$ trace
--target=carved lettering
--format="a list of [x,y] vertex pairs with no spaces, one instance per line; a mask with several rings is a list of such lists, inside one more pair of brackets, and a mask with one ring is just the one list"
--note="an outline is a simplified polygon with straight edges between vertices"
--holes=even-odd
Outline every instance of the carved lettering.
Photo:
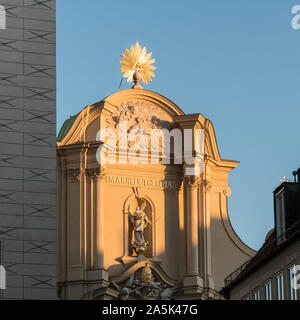
[[181,186],[181,180],[170,180],[168,179],[160,180],[143,178],[135,177],[119,176],[108,175],[104,176],[104,181],[109,184],[127,185],[131,186],[146,187],[152,187],[168,189],[179,189]]

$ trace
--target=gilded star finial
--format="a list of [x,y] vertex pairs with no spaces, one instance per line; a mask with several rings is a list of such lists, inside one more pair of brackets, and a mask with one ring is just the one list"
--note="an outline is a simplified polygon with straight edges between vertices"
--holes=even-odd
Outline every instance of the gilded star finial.
[[152,79],[156,75],[152,72],[157,68],[152,65],[155,61],[152,57],[152,52],[147,53],[146,47],[142,48],[138,42],[136,42],[135,46],[131,45],[130,49],[125,48],[125,53],[121,54],[123,60],[120,61],[122,67],[119,69],[124,73],[123,78],[127,78],[127,82],[132,82],[133,80],[135,84],[132,88],[142,88],[139,83],[141,79],[145,85],[150,81],[152,81]]

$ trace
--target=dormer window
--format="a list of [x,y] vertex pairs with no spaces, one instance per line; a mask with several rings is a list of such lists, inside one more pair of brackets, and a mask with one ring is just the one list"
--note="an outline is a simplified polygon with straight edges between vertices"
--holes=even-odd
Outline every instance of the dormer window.
[[280,191],[275,194],[275,206],[276,224],[276,228],[277,240],[278,244],[282,243],[285,239],[286,224],[285,217],[285,191],[283,187]]

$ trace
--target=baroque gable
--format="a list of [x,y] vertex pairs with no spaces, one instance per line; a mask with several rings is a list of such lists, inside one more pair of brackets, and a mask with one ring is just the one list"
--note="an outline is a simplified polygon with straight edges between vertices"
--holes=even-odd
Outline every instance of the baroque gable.
[[84,145],[97,142],[97,134],[100,129],[110,129],[118,131],[121,121],[127,121],[127,131],[140,128],[149,135],[152,129],[165,129],[169,130],[180,126],[180,123],[192,122],[199,129],[204,129],[205,135],[205,140],[204,145],[206,158],[211,160],[215,165],[225,167],[229,171],[237,166],[238,162],[234,161],[221,159],[219,152],[214,129],[211,121],[200,114],[190,115],[185,115],[181,109],[168,99],[152,91],[136,89],[130,89],[117,92],[99,102],[84,108],[77,116],[74,121],[74,117],[70,119],[70,127],[61,139],[57,143],[58,147],[70,145]]
[[[235,233],[230,223],[227,207],[227,200],[231,192],[228,186],[228,172],[237,166],[237,161],[221,159],[212,122],[200,114],[186,114],[171,101],[154,92],[138,89],[130,89],[117,92],[97,103],[86,107],[75,117],[69,119],[64,125],[57,144],[58,154],[58,184],[60,192],[58,198],[59,218],[61,222],[59,239],[62,253],[59,268],[59,285],[61,297],[89,299],[161,299],[177,299],[192,297],[199,299],[221,299],[217,293],[221,288],[224,278],[234,266],[240,265],[256,253],[246,246]],[[108,129],[119,134],[124,121],[127,129],[120,134],[124,136],[135,129],[146,132],[147,137],[156,129],[176,129],[185,138],[185,129],[189,130],[191,145],[183,139],[183,147],[190,147],[187,159],[180,163],[148,162],[129,163],[120,161],[129,158],[126,145],[131,152],[131,145],[125,144],[113,145],[110,159],[118,155],[118,161],[98,164],[97,153],[103,143],[105,148],[110,151],[107,142],[96,137],[100,129]],[[190,174],[194,164],[188,162],[200,148],[196,149],[201,143],[202,172]],[[202,130],[204,137],[199,144],[198,130]],[[148,159],[148,153],[140,152],[142,160]],[[233,259],[227,260],[228,252],[232,253]],[[159,161],[162,153],[157,152],[155,155]],[[78,289],[72,289],[75,282]]]

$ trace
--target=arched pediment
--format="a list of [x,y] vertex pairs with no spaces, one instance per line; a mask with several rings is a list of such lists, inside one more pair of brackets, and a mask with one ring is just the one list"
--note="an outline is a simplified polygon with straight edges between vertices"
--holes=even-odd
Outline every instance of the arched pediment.
[[155,117],[163,122],[172,122],[173,118],[178,115],[183,115],[184,113],[178,106],[163,96],[151,91],[139,89],[129,89],[127,90],[119,91],[107,97],[101,101],[92,105],[86,107],[77,115],[75,121],[73,117],[66,121],[62,128],[62,130],[66,132],[60,132],[59,136],[58,146],[92,142],[96,140],[96,135],[99,129],[108,123],[114,121],[114,118],[118,117],[120,114],[124,116],[125,110],[128,106],[134,106],[136,115],[138,113],[142,121],[156,120]]
[[205,130],[205,153],[208,158],[222,166],[228,167],[228,169],[236,167],[238,162],[228,160],[222,160],[220,156],[214,129],[212,123],[201,114],[186,115],[178,106],[168,99],[161,95],[152,91],[141,89],[128,89],[119,91],[92,105],[86,107],[77,115],[67,120],[64,124],[58,137],[57,147],[86,144],[95,142],[97,134],[100,129],[107,128],[117,129],[120,121],[127,121],[129,130],[138,127],[147,131],[164,128],[171,129],[181,123],[186,123],[191,122],[197,128]]
[[144,102],[148,102],[150,104],[157,106],[161,111],[166,113],[171,117],[178,115],[183,115],[184,113],[177,105],[165,97],[155,92],[143,89],[129,89],[125,90],[119,91],[104,99],[103,101],[115,107],[117,107],[121,102],[131,100]]

